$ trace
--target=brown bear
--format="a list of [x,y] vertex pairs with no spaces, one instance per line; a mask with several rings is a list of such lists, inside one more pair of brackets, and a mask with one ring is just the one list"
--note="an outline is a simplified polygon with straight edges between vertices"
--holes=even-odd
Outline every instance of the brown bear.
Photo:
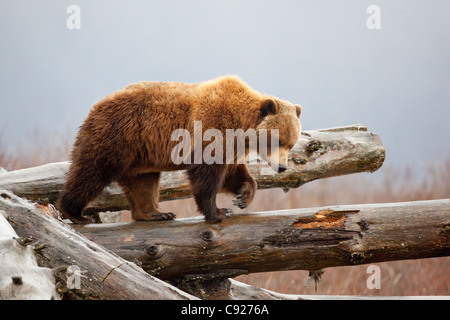
[[[133,84],[108,96],[94,105],[78,132],[71,155],[71,163],[64,190],[57,205],[64,215],[75,223],[86,223],[90,220],[82,215],[82,211],[88,203],[101,193],[104,187],[114,181],[119,183],[127,197],[135,220],[169,220],[176,216],[172,213],[163,213],[158,210],[159,180],[162,171],[186,170],[198,209],[209,223],[219,222],[233,212],[229,209],[217,209],[216,196],[219,191],[229,192],[239,197],[235,204],[242,208],[250,204],[254,196],[257,186],[245,163],[235,163],[228,161],[209,163],[195,161],[173,162],[173,151],[179,142],[171,136],[174,131],[181,128],[194,135],[195,124],[200,122],[202,133],[214,129],[225,137],[227,129],[253,129],[258,133],[263,129],[269,130],[278,128],[278,172],[286,171],[288,152],[299,138],[301,106],[256,92],[236,76],[226,76],[209,81],[193,84],[145,81]],[[203,149],[209,144],[203,141],[201,145]],[[244,153],[248,153],[248,138]]]

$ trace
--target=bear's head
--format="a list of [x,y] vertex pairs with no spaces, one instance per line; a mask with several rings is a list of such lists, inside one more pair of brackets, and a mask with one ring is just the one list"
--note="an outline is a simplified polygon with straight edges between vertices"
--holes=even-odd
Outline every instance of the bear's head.
[[[294,105],[289,102],[270,97],[263,99],[260,106],[260,114],[261,120],[256,129],[260,139],[259,152],[260,156],[271,165],[272,168],[280,173],[287,169],[289,150],[295,145],[301,134],[301,124],[299,120],[301,112],[301,105]],[[261,145],[261,134],[267,134],[267,146]]]

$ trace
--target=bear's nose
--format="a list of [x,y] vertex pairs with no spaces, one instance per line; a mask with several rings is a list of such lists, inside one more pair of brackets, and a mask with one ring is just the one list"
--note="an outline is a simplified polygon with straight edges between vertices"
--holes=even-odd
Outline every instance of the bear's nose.
[[281,173],[287,170],[287,167],[284,165],[279,165],[278,169],[278,173]]

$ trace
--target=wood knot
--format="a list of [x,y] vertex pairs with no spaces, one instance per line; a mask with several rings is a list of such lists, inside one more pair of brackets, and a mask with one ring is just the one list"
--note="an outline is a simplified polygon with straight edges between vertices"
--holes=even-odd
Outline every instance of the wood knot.
[[306,164],[307,160],[308,159],[297,157],[299,158],[294,158],[293,156],[292,161],[296,164],[302,165]]
[[203,241],[208,242],[212,242],[213,236],[213,232],[209,230],[206,230],[202,232],[200,236]]
[[12,277],[12,283],[15,285],[22,285],[23,283],[22,277],[20,276],[16,276]]
[[321,149],[322,148],[322,144],[321,142],[316,140],[311,140],[306,146],[305,150],[308,155],[308,156],[317,151]]
[[18,244],[24,247],[25,247],[34,243],[38,239],[31,237],[21,237],[17,238],[12,238],[17,241]]
[[364,220],[362,220],[356,223],[360,226],[360,227],[362,231],[367,231],[369,228],[369,224]]
[[364,253],[362,252],[355,252],[351,254],[351,262],[354,264],[362,264],[366,259],[366,257]]
[[152,257],[155,257],[157,254],[159,250],[158,246],[156,245],[149,245],[145,250],[148,255]]
[[4,193],[0,194],[1,197],[5,199],[10,199],[12,198],[8,195],[9,194]]
[[167,252],[166,248],[164,245],[158,244],[151,244],[146,247],[145,248],[145,252],[147,253],[149,261],[150,260],[155,260],[159,259],[164,256]]

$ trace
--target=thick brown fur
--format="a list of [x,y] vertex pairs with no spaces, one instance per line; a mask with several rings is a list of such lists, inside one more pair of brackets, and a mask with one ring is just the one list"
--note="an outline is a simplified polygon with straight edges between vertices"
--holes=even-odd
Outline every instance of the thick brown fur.
[[221,189],[239,196],[247,207],[253,199],[257,186],[245,164],[174,164],[171,158],[171,151],[179,142],[170,140],[174,130],[184,128],[194,135],[194,121],[202,121],[202,130],[217,129],[226,137],[226,129],[280,129],[280,167],[287,165],[287,153],[297,140],[300,133],[300,106],[295,106],[288,102],[256,92],[237,77],[227,76],[209,81],[195,84],[160,82],[141,82],[133,84],[108,96],[93,106],[87,118],[79,130],[71,155],[72,162],[69,170],[65,187],[58,206],[65,216],[76,223],[86,223],[87,219],[82,214],[83,209],[91,201],[111,182],[116,181],[121,185],[130,203],[134,220],[159,220],[172,219],[176,216],[172,213],[162,213],[158,211],[158,185],[161,172],[186,169],[198,208],[208,222],[219,222],[231,213],[231,209],[217,209],[215,201],[217,194]]

